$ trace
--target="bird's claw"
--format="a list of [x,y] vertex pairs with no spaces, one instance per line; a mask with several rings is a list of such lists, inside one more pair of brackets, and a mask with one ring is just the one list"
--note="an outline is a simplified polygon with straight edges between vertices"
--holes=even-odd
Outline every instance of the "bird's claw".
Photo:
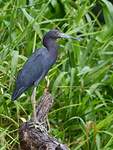
[[44,126],[44,122],[40,123],[42,122],[30,122],[29,125],[30,128],[34,128],[41,131],[42,132],[47,132],[47,130]]

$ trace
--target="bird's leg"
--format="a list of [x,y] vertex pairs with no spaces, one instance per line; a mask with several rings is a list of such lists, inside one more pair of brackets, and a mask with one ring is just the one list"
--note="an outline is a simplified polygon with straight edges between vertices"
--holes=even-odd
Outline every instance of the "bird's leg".
[[46,81],[47,82],[45,90],[48,91],[50,83],[49,79],[46,75],[45,77]]
[[36,115],[36,87],[34,87],[33,90],[31,98],[33,110],[33,118],[35,124],[37,122]]
[[[49,78],[47,77],[49,76],[45,76],[46,82],[47,82],[46,85],[45,92],[47,92],[49,88],[50,82]],[[50,126],[48,118],[47,119],[47,123],[46,121],[48,129],[49,130],[50,130]]]
[[46,131],[47,132],[46,128],[43,126],[44,122],[41,123],[37,121],[36,114],[36,87],[34,87],[33,90],[31,98],[33,110],[33,123],[32,121],[30,125],[31,129],[33,127],[40,129],[42,131]]
[[46,121],[47,125],[48,133],[50,130],[50,125],[48,117],[47,118],[47,123]]

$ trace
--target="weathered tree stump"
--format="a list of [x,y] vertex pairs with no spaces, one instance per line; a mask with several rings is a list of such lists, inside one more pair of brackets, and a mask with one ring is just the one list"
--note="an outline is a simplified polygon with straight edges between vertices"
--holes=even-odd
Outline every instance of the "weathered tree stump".
[[38,124],[34,123],[33,117],[28,121],[22,124],[19,130],[20,145],[21,149],[22,150],[68,150],[68,148],[64,145],[58,142],[58,140],[48,134],[47,127],[48,129],[47,122],[47,115],[49,111],[53,104],[53,99],[51,95],[48,91],[45,91],[43,96],[40,99],[40,101],[37,107],[36,108],[36,116]]

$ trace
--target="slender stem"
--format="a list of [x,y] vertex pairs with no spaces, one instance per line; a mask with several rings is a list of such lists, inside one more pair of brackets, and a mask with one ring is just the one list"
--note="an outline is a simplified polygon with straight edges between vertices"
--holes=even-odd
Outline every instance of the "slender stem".
[[36,117],[36,87],[34,87],[33,90],[32,94],[31,99],[33,110],[33,117],[35,124],[37,120]]

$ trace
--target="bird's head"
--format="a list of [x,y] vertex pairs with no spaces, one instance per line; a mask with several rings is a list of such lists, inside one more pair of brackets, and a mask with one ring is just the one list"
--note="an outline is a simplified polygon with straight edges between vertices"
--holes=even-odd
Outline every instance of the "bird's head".
[[70,39],[79,40],[77,38],[67,35],[63,33],[56,29],[52,30],[50,30],[50,31],[46,33],[45,37],[48,38],[54,39],[55,40],[59,38],[63,38]]
[[[79,40],[79,39],[69,35],[67,35],[63,33],[58,30],[54,29],[55,30],[50,30],[50,31],[46,33],[43,39],[43,45],[46,47],[51,47],[49,46],[54,45],[53,43],[59,38],[64,38],[68,39]],[[48,41],[49,41],[49,42],[48,43]]]

